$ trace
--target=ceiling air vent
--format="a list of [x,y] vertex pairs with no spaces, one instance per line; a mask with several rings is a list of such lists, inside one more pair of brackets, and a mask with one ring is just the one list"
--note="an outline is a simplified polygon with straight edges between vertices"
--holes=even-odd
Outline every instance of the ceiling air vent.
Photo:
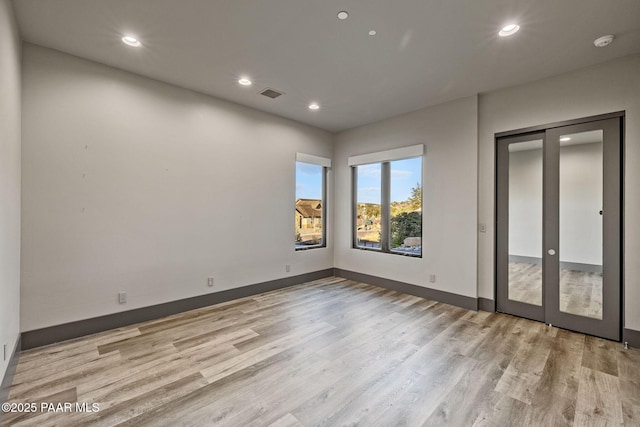
[[267,88],[261,92],[260,93],[260,94],[269,98],[274,99],[279,97],[284,94],[283,93],[269,88]]

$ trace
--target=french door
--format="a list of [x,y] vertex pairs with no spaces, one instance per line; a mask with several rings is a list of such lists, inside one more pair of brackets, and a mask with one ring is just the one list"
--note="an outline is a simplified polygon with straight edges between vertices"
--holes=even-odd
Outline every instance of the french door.
[[580,332],[620,341],[621,279],[621,215],[622,173],[621,117],[608,118],[555,126],[497,138],[497,243],[496,252],[497,310]]

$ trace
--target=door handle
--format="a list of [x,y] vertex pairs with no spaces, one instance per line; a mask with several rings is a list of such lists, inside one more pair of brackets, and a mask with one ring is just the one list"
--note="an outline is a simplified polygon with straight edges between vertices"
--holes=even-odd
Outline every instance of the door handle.
[[548,252],[548,254],[552,256],[556,254],[556,251],[553,249],[549,249]]

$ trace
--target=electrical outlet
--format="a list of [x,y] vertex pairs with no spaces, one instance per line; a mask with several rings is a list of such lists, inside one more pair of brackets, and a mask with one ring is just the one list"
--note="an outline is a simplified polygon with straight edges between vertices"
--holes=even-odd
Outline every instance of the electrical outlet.
[[127,302],[127,296],[126,292],[120,292],[118,295],[118,299],[120,304],[123,304]]
[[436,276],[435,274],[431,274],[429,278],[429,280],[431,283],[435,283],[436,281]]
[[208,277],[207,281],[207,285],[210,287],[213,287],[214,285],[214,278],[212,277]]
[[480,223],[479,226],[479,232],[484,233],[486,233],[486,224],[482,223]]
[[286,272],[290,272],[291,270],[291,265],[287,264],[286,264],[285,268]]

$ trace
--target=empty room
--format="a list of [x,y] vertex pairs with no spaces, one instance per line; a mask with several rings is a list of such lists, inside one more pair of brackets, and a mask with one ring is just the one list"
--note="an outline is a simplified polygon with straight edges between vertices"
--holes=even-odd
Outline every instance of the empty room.
[[0,426],[579,426],[640,425],[640,191],[640,4],[637,0],[487,1],[384,0],[310,1],[272,0],[0,0]]

